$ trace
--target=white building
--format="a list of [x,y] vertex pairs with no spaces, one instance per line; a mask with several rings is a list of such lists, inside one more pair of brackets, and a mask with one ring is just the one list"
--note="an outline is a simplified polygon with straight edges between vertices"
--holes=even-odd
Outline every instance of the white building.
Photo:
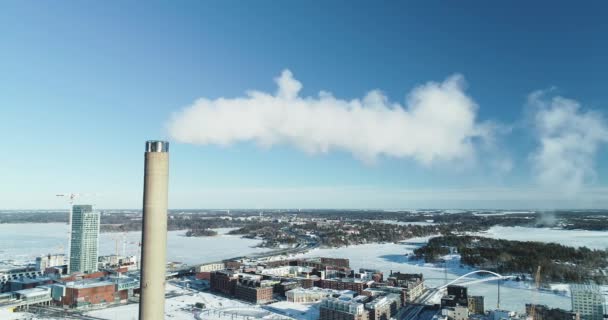
[[571,292],[572,308],[573,312],[579,316],[581,320],[603,320],[603,312],[604,298],[598,285],[582,284],[574,284],[570,286]]
[[69,272],[74,272],[91,273],[98,270],[98,249],[100,222],[100,213],[93,211],[92,205],[74,205],[72,209],[70,247]]
[[225,264],[221,262],[217,263],[211,263],[200,265],[198,269],[198,272],[211,272],[225,269]]
[[450,320],[467,320],[469,317],[469,312],[468,307],[457,305],[459,306],[453,307],[449,307],[442,309],[442,315],[446,317]]
[[323,308],[329,311],[334,311],[346,313],[357,316],[361,316],[368,313],[366,312],[364,304],[353,301],[349,299],[331,298],[324,298],[320,304],[321,318],[323,318],[324,312]]
[[288,302],[299,303],[309,303],[316,302],[328,297],[338,294],[338,292],[334,290],[330,289],[324,289],[316,287],[313,287],[308,289],[300,288],[293,289],[286,292],[285,294]]
[[63,254],[53,254],[55,255],[47,254],[49,255],[39,256],[41,257],[36,257],[36,269],[42,272],[46,269],[52,267],[62,266],[67,265],[67,257]]
[[299,266],[281,266],[283,267],[271,268],[262,270],[259,274],[265,275],[281,277],[295,277],[302,273],[308,273],[312,272],[312,268]]

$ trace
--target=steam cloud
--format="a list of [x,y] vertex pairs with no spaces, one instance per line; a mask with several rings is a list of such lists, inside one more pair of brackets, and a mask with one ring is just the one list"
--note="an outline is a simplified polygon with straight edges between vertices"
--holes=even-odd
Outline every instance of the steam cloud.
[[537,178],[540,183],[549,188],[558,189],[567,195],[576,195],[584,186],[595,178],[594,159],[598,149],[602,143],[608,142],[608,128],[601,114],[593,111],[582,111],[580,104],[576,101],[557,96],[547,100],[543,91],[536,91],[529,96],[529,104],[537,110],[534,119],[539,141],[539,147],[531,157],[534,161]]
[[361,99],[346,100],[337,98],[330,93],[322,91],[315,97],[303,97],[299,95],[302,85],[289,70],[284,70],[276,80],[278,88],[275,94],[249,90],[244,97],[211,99],[203,98],[173,115],[167,126],[170,136],[175,140],[182,143],[228,145],[239,142],[254,142],[265,147],[281,144],[293,145],[311,154],[324,153],[334,150],[347,151],[363,161],[373,161],[380,156],[399,158],[412,158],[425,165],[435,162],[470,158],[475,152],[476,140],[487,138],[490,133],[487,125],[476,121],[477,104],[464,92],[465,81],[461,75],[453,75],[441,83],[430,82],[415,88],[408,94],[405,105],[389,101],[385,95],[377,90],[370,91]]

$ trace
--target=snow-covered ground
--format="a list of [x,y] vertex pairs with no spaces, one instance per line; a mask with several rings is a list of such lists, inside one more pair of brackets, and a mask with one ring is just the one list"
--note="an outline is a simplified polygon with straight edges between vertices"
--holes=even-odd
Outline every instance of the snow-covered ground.
[[284,301],[280,301],[263,307],[265,309],[284,315],[288,316],[294,319],[301,320],[309,320],[318,319],[320,311],[319,310],[320,303],[316,303],[302,304]]
[[[60,223],[32,224],[0,224],[0,262],[11,259],[18,263],[29,262],[33,263],[36,256],[52,253],[66,253],[68,241],[68,225]],[[215,261],[242,255],[267,251],[267,248],[255,248],[262,240],[248,239],[226,234],[229,229],[215,229],[220,232],[216,237],[185,237],[185,231],[172,231],[168,232],[167,255],[169,261],[180,262],[191,264]],[[119,254],[122,254],[123,246],[122,233],[100,233],[99,250],[100,255],[107,255],[116,253],[116,238],[119,242]],[[141,232],[126,232],[126,255],[138,255],[138,244],[141,240]]]
[[[269,311],[259,306],[249,304],[236,300],[230,299],[204,292],[196,292],[184,289],[168,284],[167,291],[181,295],[165,300],[165,319],[183,320],[200,319],[210,320],[247,319],[284,319],[291,319],[289,318]],[[130,304],[121,306],[93,311],[86,313],[86,315],[109,320],[137,320],[139,304]],[[195,308],[195,303],[201,303],[205,306],[204,310]]]
[[493,238],[510,240],[527,241],[552,242],[568,246],[575,246],[580,247],[585,246],[591,249],[600,249],[604,250],[608,249],[608,231],[569,230],[553,228],[508,227],[499,226],[494,226],[487,231],[476,233],[476,235]]
[[33,314],[27,313],[18,312],[16,313],[8,311],[9,310],[0,309],[0,319],[5,320],[36,320],[41,319],[36,317]]
[[[341,248],[323,249],[316,249],[298,256],[303,257],[342,257],[349,258],[351,267],[357,268],[371,268],[378,269],[388,276],[390,272],[423,273],[428,287],[435,287],[445,284],[445,276],[450,281],[475,269],[465,267],[460,265],[459,255],[453,255],[448,257],[445,271],[442,265],[435,265],[412,259],[405,254],[412,254],[412,251],[426,241],[429,237],[424,238],[415,238],[399,244],[367,244]],[[513,281],[502,281],[500,290],[501,294],[500,307],[506,309],[522,312],[525,310],[525,303],[532,301],[535,297],[539,303],[570,310],[571,303],[570,298],[563,294],[557,294],[547,291],[540,291],[535,294],[533,290],[529,289],[527,284]],[[485,307],[489,309],[495,309],[497,304],[497,284],[495,280],[491,282],[479,283],[469,286],[469,294],[474,295],[481,295],[485,297]]]

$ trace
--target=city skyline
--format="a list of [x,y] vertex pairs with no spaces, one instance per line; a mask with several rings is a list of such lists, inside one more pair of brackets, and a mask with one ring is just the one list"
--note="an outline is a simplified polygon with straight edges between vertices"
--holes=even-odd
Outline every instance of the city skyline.
[[608,100],[603,84],[608,48],[601,40],[608,30],[604,17],[605,4],[551,6],[549,2],[538,2],[519,9],[478,2],[452,7],[435,2],[422,5],[392,4],[381,7],[360,2],[326,4],[322,10],[311,4],[291,3],[281,8],[266,2],[235,7],[225,3],[147,4],[126,3],[122,6],[60,2],[52,4],[4,3],[0,11],[0,20],[7,35],[0,47],[6,55],[0,62],[0,70],[10,76],[0,79],[2,130],[9,152],[0,161],[4,169],[0,195],[3,209],[64,209],[68,206],[54,194],[70,192],[98,194],[78,201],[95,204],[97,208],[141,208],[141,145],[148,139],[168,139],[172,144],[169,208],[494,208],[517,209],[605,208],[608,203],[607,154],[608,126],[605,118]]

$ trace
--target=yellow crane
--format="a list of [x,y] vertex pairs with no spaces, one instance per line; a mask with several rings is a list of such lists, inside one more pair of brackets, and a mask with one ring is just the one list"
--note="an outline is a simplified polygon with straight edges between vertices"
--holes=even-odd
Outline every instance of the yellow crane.
[[540,288],[541,276],[541,266],[539,265],[536,272],[535,277],[535,289],[533,295],[533,299],[530,310],[529,317],[530,320],[535,320],[536,314],[536,306],[538,298],[538,292]]

